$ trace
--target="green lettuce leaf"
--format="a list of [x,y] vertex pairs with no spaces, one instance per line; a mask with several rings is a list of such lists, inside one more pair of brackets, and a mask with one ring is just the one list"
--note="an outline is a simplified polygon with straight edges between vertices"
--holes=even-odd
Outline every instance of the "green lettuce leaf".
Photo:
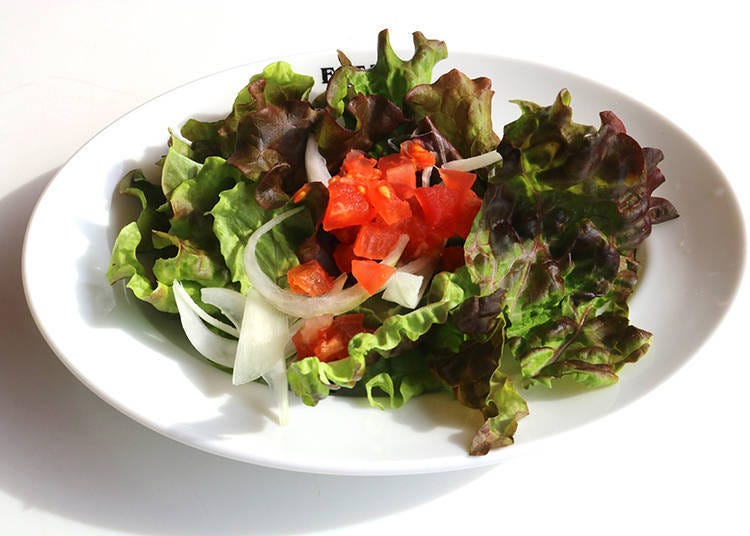
[[165,312],[178,313],[171,286],[175,280],[186,282],[186,288],[197,301],[199,297],[197,290],[201,287],[225,287],[229,282],[228,273],[222,259],[195,246],[191,242],[160,231],[154,231],[154,245],[160,249],[164,249],[164,255],[171,251],[177,251],[172,255],[152,259],[151,269],[147,269],[148,263],[142,260],[136,252],[143,238],[136,222],[132,222],[121,230],[115,242],[107,274],[110,285],[125,278],[127,288],[131,289],[136,297],[151,304],[157,309]]
[[420,32],[414,32],[413,39],[415,51],[411,59],[403,60],[396,55],[390,44],[388,31],[383,29],[378,36],[377,55],[376,63],[370,69],[364,69],[354,66],[346,56],[340,52],[339,57],[342,64],[330,78],[325,95],[326,102],[336,118],[343,114],[348,102],[358,94],[383,96],[399,107],[403,106],[404,98],[410,89],[417,85],[431,82],[433,69],[436,63],[447,57],[447,48],[444,42],[428,39]]
[[[221,254],[231,275],[231,280],[240,284],[241,292],[245,294],[250,285],[244,266],[244,252],[246,244],[251,234],[280,211],[268,211],[260,207],[255,200],[256,185],[246,181],[240,181],[231,189],[223,191],[219,196],[219,200],[210,212],[213,219],[213,232],[218,240]],[[261,267],[268,276],[283,284],[286,272],[292,267],[298,264],[295,248],[312,232],[312,225],[308,211],[303,211],[300,215],[291,217],[262,237],[259,242],[256,252]]]
[[184,178],[170,191],[169,200],[172,214],[169,232],[178,237],[185,239],[189,239],[205,248],[214,249],[217,245],[216,237],[213,233],[213,218],[210,212],[218,200],[221,192],[234,186],[241,178],[240,172],[235,168],[227,164],[223,158],[217,157],[208,157],[195,175],[189,178]]
[[[322,362],[315,357],[308,357],[292,363],[288,371],[290,387],[307,405],[314,405],[338,388],[351,388],[365,376],[368,359],[398,360],[407,359],[410,353],[403,351],[408,349],[434,326],[445,323],[451,311],[476,291],[463,269],[455,273],[441,272],[434,277],[427,294],[425,305],[408,312],[389,316],[373,333],[361,333],[354,336],[349,343],[349,357],[328,363]],[[435,383],[428,383],[425,378],[429,373],[426,365],[416,370],[409,366],[392,369],[378,370],[367,391],[373,401],[373,390],[376,386],[389,394],[392,403],[399,405],[420,388],[434,387]],[[407,387],[397,393],[395,385],[405,383]],[[402,377],[395,371],[408,372],[407,376]],[[390,379],[377,374],[390,374]]]

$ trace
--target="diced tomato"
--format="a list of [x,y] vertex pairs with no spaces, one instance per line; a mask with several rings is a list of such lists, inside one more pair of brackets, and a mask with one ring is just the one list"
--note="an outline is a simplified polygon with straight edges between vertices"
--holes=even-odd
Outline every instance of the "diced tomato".
[[415,200],[414,214],[413,217],[396,226],[400,234],[405,234],[409,236],[409,240],[400,259],[407,262],[417,258],[424,257],[437,258],[441,252],[445,239],[433,230],[433,228],[426,224],[421,214],[421,210]]
[[458,212],[460,203],[465,194],[451,189],[443,184],[439,184],[434,186],[422,188],[418,188],[415,194],[424,215],[425,222],[444,238],[450,238],[455,233],[456,225],[456,220],[459,216]]
[[465,254],[463,246],[449,246],[444,248],[439,261],[439,271],[448,271],[453,272],[457,269],[465,264]]
[[455,234],[466,240],[474,220],[482,205],[482,201],[473,190],[467,190],[459,203],[454,226]]
[[449,188],[460,191],[465,191],[471,189],[476,179],[476,174],[474,173],[456,170],[438,168],[438,172],[444,184]]
[[299,358],[309,357],[315,355],[315,345],[325,331],[331,327],[334,319],[332,314],[326,314],[314,317],[305,320],[297,331],[292,337],[292,341],[294,345]]
[[311,296],[319,296],[331,290],[333,283],[333,277],[327,273],[318,260],[313,259],[290,269],[287,273],[287,278],[290,290],[296,293]]
[[364,327],[362,314],[349,314],[339,316],[334,318],[333,315],[323,315],[305,320],[299,330],[293,335],[292,340],[294,344],[299,358],[315,356],[321,361],[328,362],[344,358],[348,356],[348,344],[352,337],[359,333],[369,331]]
[[383,179],[393,186],[398,196],[402,199],[407,199],[413,196],[416,188],[416,165],[413,159],[406,155],[399,153],[382,156],[378,161],[378,167],[383,173]]
[[329,199],[323,219],[323,228],[328,231],[361,224],[368,222],[372,218],[373,210],[367,197],[367,188],[363,185],[356,185],[337,182],[329,185]]
[[421,170],[433,166],[436,162],[435,155],[431,152],[427,150],[419,140],[413,139],[411,140],[407,140],[401,143],[400,148],[401,153],[409,157],[414,161],[417,170]]
[[360,260],[356,259],[352,261],[352,273],[360,285],[371,295],[379,291],[395,271],[394,267],[370,260]]
[[339,243],[333,251],[333,257],[337,266],[342,273],[351,273],[351,261],[357,257],[354,253],[354,243]]
[[360,151],[350,150],[345,157],[341,167],[342,175],[364,182],[380,179],[382,176],[381,170],[376,169],[377,160],[368,157]]
[[411,217],[412,213],[408,202],[399,197],[393,185],[385,181],[371,181],[368,185],[367,191],[368,199],[371,204],[379,216],[389,225],[393,225]]
[[401,233],[398,228],[377,222],[373,222],[368,224],[362,225],[353,246],[353,252],[355,256],[368,259],[382,259],[392,252],[398,242]]
[[359,231],[359,224],[354,226],[344,227],[336,229],[330,231],[336,238],[340,243],[353,244],[356,238]]

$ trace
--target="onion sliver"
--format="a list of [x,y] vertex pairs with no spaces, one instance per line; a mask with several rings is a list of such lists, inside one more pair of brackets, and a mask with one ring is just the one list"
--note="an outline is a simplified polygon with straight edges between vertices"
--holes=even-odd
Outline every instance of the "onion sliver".
[[313,134],[309,134],[305,150],[305,168],[308,182],[321,182],[327,186],[331,177],[325,158],[320,154],[318,145]]
[[238,337],[239,333],[236,322],[234,327],[220,320],[213,317],[192,300],[179,282],[177,282],[179,288],[173,288],[173,292],[179,292],[183,294],[184,302],[197,316],[207,323],[233,336]]
[[[244,252],[244,263],[247,275],[254,288],[277,309],[291,316],[302,318],[308,318],[325,314],[331,314],[336,315],[345,313],[359,305],[369,298],[369,293],[358,284],[338,291],[332,291],[320,296],[312,297],[295,293],[286,289],[281,288],[264,273],[259,264],[255,253],[258,243],[261,237],[288,218],[293,216],[300,212],[305,207],[297,207],[276,216],[261,226],[250,236]],[[394,249],[382,263],[394,265],[408,242],[408,235],[403,235]]]
[[178,281],[174,281],[172,286],[182,326],[188,339],[195,349],[208,359],[220,365],[231,368],[234,364],[238,344],[236,340],[226,338],[210,330],[203,322],[195,310],[196,305]]
[[238,385],[253,381],[263,376],[274,368],[277,362],[285,363],[285,346],[290,337],[288,317],[280,312],[261,296],[255,289],[251,288],[247,293],[233,373],[233,384]]
[[204,302],[219,308],[224,315],[231,321],[238,330],[241,325],[245,303],[245,296],[238,292],[230,289],[219,287],[208,287],[201,289],[201,297]]
[[455,160],[444,163],[441,167],[445,169],[448,169],[460,171],[471,171],[485,167],[495,163],[502,159],[501,154],[494,150],[483,154],[468,158]]
[[274,362],[273,368],[264,374],[263,378],[269,385],[272,395],[278,406],[278,416],[279,424],[283,426],[288,424],[289,418],[289,394],[286,364],[284,360]]

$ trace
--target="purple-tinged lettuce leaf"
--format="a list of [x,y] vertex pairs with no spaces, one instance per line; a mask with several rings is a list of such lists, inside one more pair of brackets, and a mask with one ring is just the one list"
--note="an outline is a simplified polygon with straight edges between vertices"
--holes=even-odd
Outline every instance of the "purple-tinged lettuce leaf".
[[523,115],[505,127],[499,150],[503,156],[503,165],[487,189],[479,215],[466,242],[468,267],[483,296],[502,294],[499,311],[506,320],[505,332],[512,354],[520,364],[524,382],[549,385],[552,378],[568,376],[591,387],[612,384],[620,367],[641,357],[649,347],[652,335],[629,324],[627,302],[637,282],[638,265],[633,249],[647,237],[653,224],[677,216],[668,200],[653,201],[652,192],[665,180],[657,165],[662,156],[659,150],[642,148],[626,133],[623,124],[612,112],[602,112],[600,129],[573,123],[569,94],[564,89],[549,108],[518,100]]
[[[313,109],[309,102],[298,100],[287,100],[279,105],[269,104],[244,116],[238,125],[236,149],[226,162],[238,169],[251,180],[260,180],[256,201],[265,209],[280,208],[289,198],[306,180],[304,161],[306,142],[312,128],[319,116],[319,111]],[[271,172],[271,178],[264,180],[263,176]]]
[[376,63],[368,70],[354,66],[344,54],[339,51],[339,58],[342,64],[330,78],[325,95],[326,102],[335,117],[342,116],[349,101],[358,94],[373,95],[380,95],[391,101],[398,107],[402,107],[405,95],[414,86],[431,82],[433,69],[436,63],[447,57],[447,48],[444,42],[428,39],[420,32],[413,33],[414,55],[408,60],[403,60],[392,50],[387,29],[378,34],[377,57]]
[[289,100],[306,100],[314,83],[313,77],[294,72],[288,63],[280,61],[269,64],[262,72],[251,77],[248,84],[239,91],[232,106],[232,110],[224,119],[211,122],[200,121],[196,119],[189,119],[181,129],[182,136],[191,141],[195,160],[202,163],[207,156],[221,156],[228,159],[235,151],[237,132],[240,122],[245,115],[269,104],[280,105]]
[[486,420],[474,436],[469,451],[471,455],[486,455],[490,449],[506,447],[514,443],[514,435],[518,426],[518,421],[529,414],[528,405],[518,391],[511,378],[498,367],[490,377],[488,392],[482,412]]
[[354,119],[354,125],[351,129],[339,124],[328,109],[323,112],[320,123],[316,128],[316,135],[320,153],[325,157],[330,172],[336,172],[340,166],[346,154],[353,149],[364,151],[368,151],[378,142],[388,137],[407,122],[400,108],[384,97],[377,95],[366,95],[359,93],[346,104],[347,110]]
[[454,68],[431,84],[424,84],[414,87],[405,97],[405,107],[414,119],[419,120],[428,117],[436,127],[464,157],[476,156],[495,149],[500,140],[493,129],[491,111],[493,92],[490,79],[483,77],[472,79]]

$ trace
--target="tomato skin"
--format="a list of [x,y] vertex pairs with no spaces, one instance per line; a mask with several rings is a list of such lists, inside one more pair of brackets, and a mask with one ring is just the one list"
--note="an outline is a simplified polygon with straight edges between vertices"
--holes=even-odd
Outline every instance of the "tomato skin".
[[323,228],[327,231],[362,224],[371,220],[374,211],[367,197],[367,187],[340,182],[329,183],[329,200],[323,218]]
[[444,184],[449,188],[459,191],[467,191],[472,187],[476,179],[476,174],[474,173],[456,170],[438,168],[438,172]]
[[385,181],[371,181],[368,185],[367,191],[368,199],[377,213],[387,224],[392,225],[396,224],[411,217],[412,213],[408,202],[400,198],[394,186]]
[[352,262],[352,273],[362,287],[371,295],[379,291],[395,271],[395,267],[387,265],[371,260],[364,260],[354,259]]
[[436,165],[436,159],[434,154],[426,149],[422,143],[419,140],[413,139],[411,140],[407,140],[401,143],[400,148],[401,154],[407,156],[413,160],[417,171]]
[[327,273],[318,260],[313,259],[292,268],[287,273],[287,279],[290,290],[296,293],[311,296],[318,296],[330,291],[333,285],[333,278]]
[[343,359],[348,356],[348,343],[355,334],[370,331],[363,326],[364,314],[348,314],[335,317],[331,315],[323,315],[305,320],[301,327],[292,337],[299,359],[312,356],[317,357],[320,361],[327,362]]

